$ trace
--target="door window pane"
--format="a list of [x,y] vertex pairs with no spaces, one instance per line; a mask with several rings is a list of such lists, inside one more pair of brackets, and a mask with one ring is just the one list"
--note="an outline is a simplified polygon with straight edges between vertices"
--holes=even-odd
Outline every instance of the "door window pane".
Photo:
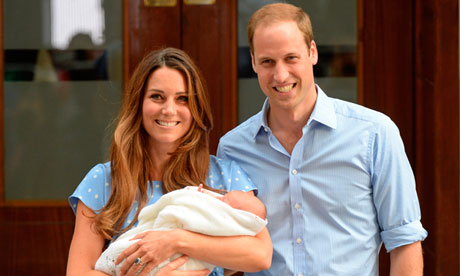
[[353,102],[357,101],[356,57],[357,43],[357,5],[356,0],[346,0],[338,1],[332,0],[310,1],[293,0],[287,1],[253,0],[238,0],[238,7],[238,120],[242,122],[259,111],[263,104],[265,97],[259,87],[256,74],[252,71],[249,47],[247,36],[247,24],[252,14],[265,4],[277,2],[287,2],[303,8],[309,15],[312,22],[314,37],[318,49],[319,57],[318,63],[314,68],[315,81],[328,96],[342,99]]
[[7,200],[47,200],[66,199],[80,182],[88,170],[94,165],[107,159],[112,129],[110,124],[116,115],[120,103],[122,84],[122,21],[121,0],[39,0],[35,1],[21,0],[4,0],[4,52],[5,78],[3,90],[4,103],[5,191]]

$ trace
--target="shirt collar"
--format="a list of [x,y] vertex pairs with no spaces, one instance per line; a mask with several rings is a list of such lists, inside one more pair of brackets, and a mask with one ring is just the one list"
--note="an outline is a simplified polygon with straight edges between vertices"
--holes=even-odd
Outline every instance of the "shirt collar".
[[[317,91],[317,98],[314,109],[309,120],[308,119],[307,125],[313,120],[325,125],[335,130],[337,126],[337,119],[333,101],[326,95],[318,85],[316,85]],[[254,138],[258,135],[259,132],[263,131],[267,132],[269,128],[267,120],[267,115],[270,105],[267,97],[259,114],[258,123],[259,127],[255,129]]]
[[326,95],[318,85],[316,85],[317,91],[317,98],[314,109],[309,120],[307,124],[314,120],[329,127],[333,129],[337,129],[337,119],[334,105],[333,100]]
[[270,105],[268,99],[269,98],[266,98],[263,105],[262,109],[259,113],[258,115],[258,119],[256,120],[257,124],[258,127],[254,128],[255,132],[253,133],[253,137],[256,138],[256,137],[259,133],[263,131],[266,132],[268,131],[269,127],[268,128],[267,116]]

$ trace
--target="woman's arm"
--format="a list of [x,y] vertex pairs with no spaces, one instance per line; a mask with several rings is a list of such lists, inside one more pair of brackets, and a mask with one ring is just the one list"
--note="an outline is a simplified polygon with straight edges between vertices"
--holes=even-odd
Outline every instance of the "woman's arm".
[[184,255],[167,264],[154,275],[157,276],[206,276],[211,272],[207,269],[191,271],[177,270],[179,267],[183,265],[187,261],[188,257]]
[[232,270],[250,272],[255,272],[268,269],[270,267],[272,258],[272,245],[268,230],[265,228],[255,236],[240,236],[220,237],[208,236],[187,231],[179,231],[178,246],[178,251],[183,254]]
[[143,268],[141,275],[145,275],[159,264],[176,253],[180,253],[191,257],[200,260],[229,269],[240,271],[255,272],[268,269],[270,267],[272,258],[272,245],[268,230],[265,228],[255,236],[235,236],[225,237],[209,236],[181,229],[177,229],[170,231],[151,231],[139,234],[133,239],[142,239],[130,247],[120,254],[116,261],[117,264],[126,258],[121,269],[121,275],[125,275],[132,276],[136,271],[130,268],[137,257],[141,258],[142,262],[147,265]]
[[67,276],[77,275],[80,276],[87,275],[102,276],[108,274],[94,270],[94,265],[101,254],[104,246],[104,239],[98,234],[93,231],[91,227],[93,220],[91,217],[94,216],[94,212],[79,200],[76,215],[76,222],[73,236],[70,248],[67,267]]

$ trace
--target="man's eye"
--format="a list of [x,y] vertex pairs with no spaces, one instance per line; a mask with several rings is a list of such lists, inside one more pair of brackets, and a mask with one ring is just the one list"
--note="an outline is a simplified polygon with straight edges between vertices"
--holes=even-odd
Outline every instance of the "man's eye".
[[262,62],[260,63],[265,64],[269,64],[273,61],[269,60],[262,60]]

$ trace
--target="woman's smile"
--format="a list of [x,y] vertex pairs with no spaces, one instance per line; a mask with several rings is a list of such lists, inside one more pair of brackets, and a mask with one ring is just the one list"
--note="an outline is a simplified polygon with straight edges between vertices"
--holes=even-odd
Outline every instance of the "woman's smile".
[[177,121],[165,121],[155,120],[156,123],[162,126],[168,127],[172,127],[177,125],[181,122]]

